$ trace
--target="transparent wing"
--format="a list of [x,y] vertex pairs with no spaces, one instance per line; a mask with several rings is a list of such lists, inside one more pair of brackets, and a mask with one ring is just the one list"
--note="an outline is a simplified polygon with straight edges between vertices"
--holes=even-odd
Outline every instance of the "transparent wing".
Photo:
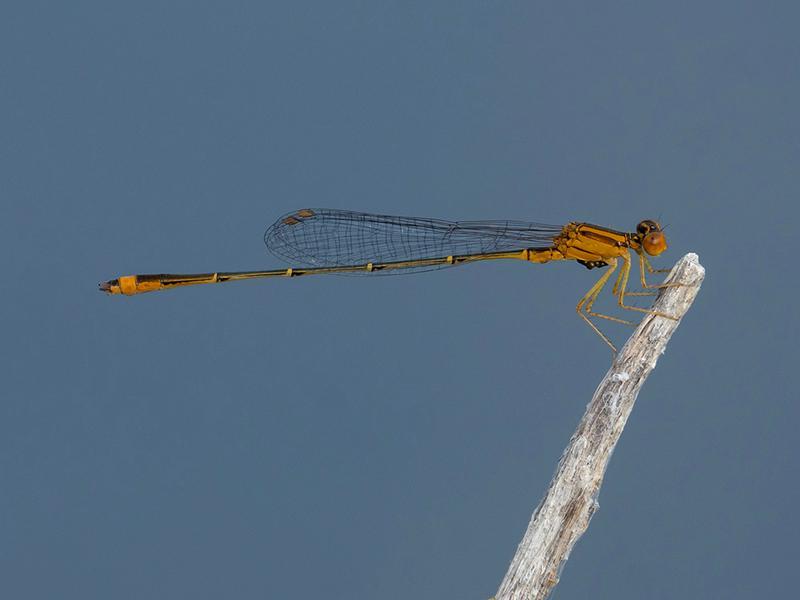
[[[264,240],[270,252],[294,266],[303,267],[326,267],[393,262],[442,257],[480,254],[550,246],[563,227],[518,221],[474,221],[456,222],[434,219],[380,215],[332,209],[303,209],[286,215],[277,220],[265,233]],[[426,266],[380,272],[386,274],[442,268]]]

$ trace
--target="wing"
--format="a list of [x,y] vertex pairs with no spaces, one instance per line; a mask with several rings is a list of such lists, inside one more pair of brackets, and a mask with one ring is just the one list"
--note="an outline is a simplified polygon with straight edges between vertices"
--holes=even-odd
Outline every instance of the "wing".
[[[561,233],[563,227],[516,221],[474,221],[456,222],[434,219],[380,215],[332,209],[302,209],[281,217],[265,232],[264,241],[271,253],[293,265],[305,267],[324,267],[407,261],[419,259],[480,254],[538,247],[549,247],[557,235]],[[432,269],[427,267],[380,272],[386,274]]]

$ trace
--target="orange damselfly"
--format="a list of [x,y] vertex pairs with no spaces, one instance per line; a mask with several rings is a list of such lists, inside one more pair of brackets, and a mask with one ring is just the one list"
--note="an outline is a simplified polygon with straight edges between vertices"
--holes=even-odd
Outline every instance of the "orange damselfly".
[[[657,256],[667,249],[666,238],[659,223],[652,220],[642,220],[631,234],[587,223],[573,222],[561,226],[515,221],[471,221],[455,222],[426,218],[390,216],[332,209],[303,209],[283,216],[266,231],[264,239],[269,251],[295,266],[278,270],[187,274],[155,274],[123,276],[100,284],[100,290],[112,294],[132,295],[184,286],[280,276],[293,277],[317,274],[366,274],[379,275],[425,271],[486,260],[518,259],[536,263],[573,260],[589,269],[608,267],[606,271],[579,301],[575,310],[615,352],[614,344],[589,318],[595,317],[632,325],[629,321],[593,311],[593,306],[599,294],[622,261],[612,291],[622,309],[673,317],[624,303],[626,296],[652,295],[657,287],[646,283],[645,271],[655,273],[646,256]],[[638,254],[643,291],[628,292],[627,287],[631,266],[630,250]]]

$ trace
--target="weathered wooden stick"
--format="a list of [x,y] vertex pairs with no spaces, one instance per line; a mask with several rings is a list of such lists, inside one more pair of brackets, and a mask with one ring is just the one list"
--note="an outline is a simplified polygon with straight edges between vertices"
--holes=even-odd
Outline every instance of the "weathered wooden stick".
[[608,462],[634,404],[640,389],[697,294],[705,272],[696,254],[689,253],[678,261],[665,281],[683,284],[663,288],[652,307],[654,311],[676,316],[678,321],[647,314],[615,359],[610,369],[598,387],[566,449],[563,454],[546,494],[534,512],[526,532],[495,596],[496,600],[543,600],[555,585],[574,545],[588,527],[590,519],[598,506],[597,499]]

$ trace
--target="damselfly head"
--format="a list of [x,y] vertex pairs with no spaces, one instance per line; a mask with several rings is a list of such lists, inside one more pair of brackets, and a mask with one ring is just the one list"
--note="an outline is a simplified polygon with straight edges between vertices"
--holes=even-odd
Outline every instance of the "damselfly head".
[[644,237],[645,236],[652,231],[661,231],[662,229],[659,223],[655,221],[651,220],[642,220],[637,226],[637,233]]
[[637,233],[639,236],[642,247],[646,253],[652,256],[656,256],[664,252],[668,248],[666,238],[658,222],[651,220],[643,220],[637,226]]

